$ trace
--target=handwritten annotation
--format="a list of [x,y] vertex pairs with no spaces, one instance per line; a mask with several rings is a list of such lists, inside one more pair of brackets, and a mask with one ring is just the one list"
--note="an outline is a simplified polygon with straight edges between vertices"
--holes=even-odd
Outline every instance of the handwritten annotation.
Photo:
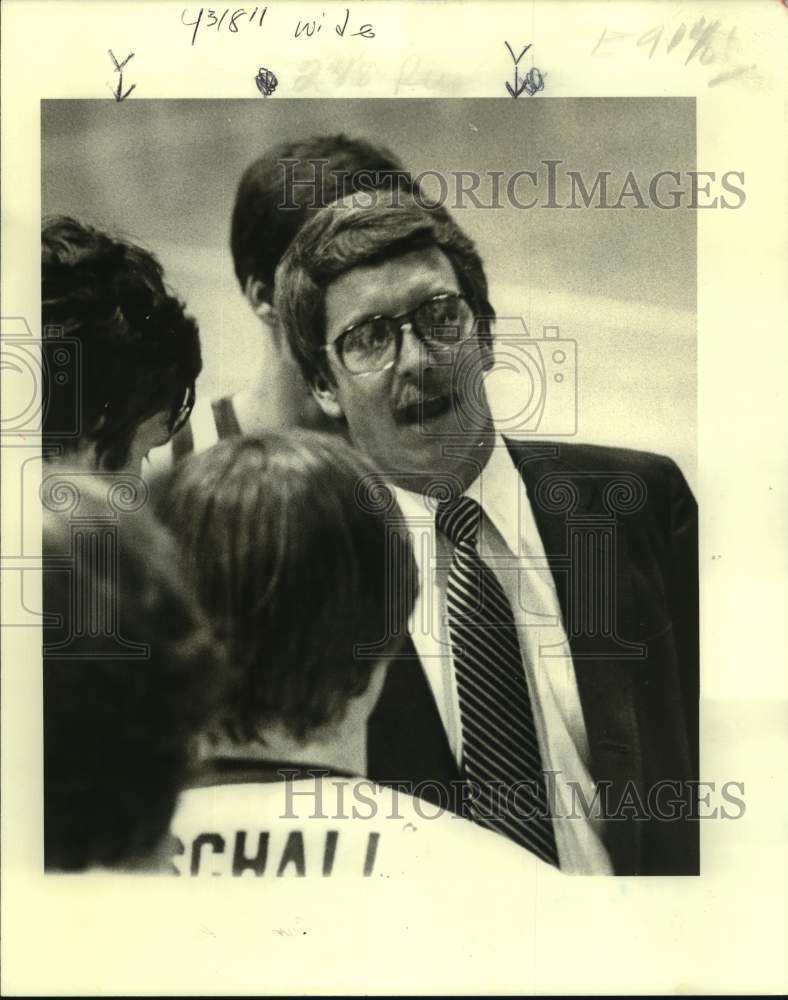
[[262,66],[255,78],[256,85],[261,94],[265,97],[270,96],[275,90],[278,84],[277,76],[271,71]]
[[[259,29],[264,27],[269,5],[261,7],[257,6],[252,9],[242,8],[233,9],[229,8],[220,9],[200,7],[193,10],[184,7],[181,13],[181,23],[191,29],[191,46],[195,45],[198,36],[212,30],[217,34],[222,32],[236,34],[243,30]],[[375,38],[375,33],[372,24],[355,22],[351,16],[350,8],[345,7],[343,17],[325,22],[325,12],[318,18],[308,20],[296,19],[292,29],[294,38],[309,38],[319,35],[325,26],[329,32],[333,22],[334,33],[340,37],[352,37]]]
[[532,43],[526,44],[516,57],[508,41],[504,42],[514,64],[514,77],[513,86],[509,81],[505,81],[506,88],[511,97],[516,99],[524,92],[531,96],[544,89],[544,77],[538,68],[532,67],[521,80],[519,76],[518,67],[520,60],[532,47]]
[[[183,9],[181,15],[181,23],[188,27],[193,27],[191,45],[195,44],[198,32],[202,28],[206,30],[215,29],[217,33],[221,31],[223,26],[230,33],[237,34],[242,28],[251,25],[261,28],[268,8],[264,7],[256,7],[249,13],[246,8],[239,8],[232,10],[226,8],[218,13],[215,9],[201,7],[192,14],[188,9]],[[194,19],[187,21],[187,16]]]
[[116,89],[112,90],[114,99],[119,102],[128,97],[135,88],[137,84],[132,84],[124,93],[123,88],[123,68],[134,56],[133,52],[128,55],[122,62],[118,62],[111,48],[108,53],[119,76]]
[[[325,11],[319,20],[304,21],[298,20],[293,36],[297,38],[302,36],[311,37],[321,31],[324,25]],[[350,18],[349,8],[345,8],[345,17],[334,25],[335,31],[340,37],[344,37],[348,29]],[[374,39],[375,35],[371,24],[366,23],[361,25],[358,30],[350,32],[350,36],[359,36]]]
[[[676,59],[687,53],[682,64],[686,67],[695,60],[702,67],[716,64],[724,71],[716,73],[707,82],[707,87],[713,87],[734,79],[757,68],[756,64],[734,63],[733,59],[742,49],[736,38],[737,26],[731,26],[723,43],[722,21],[718,19],[711,21],[701,16],[687,30],[687,22],[683,20],[674,27],[675,21],[655,25],[644,32],[623,32],[609,30],[606,25],[590,54],[595,57],[604,58],[613,55],[622,45],[627,46],[627,40],[634,39],[634,46],[648,53],[648,60],[652,59],[656,53]],[[665,45],[660,48],[663,37]]]

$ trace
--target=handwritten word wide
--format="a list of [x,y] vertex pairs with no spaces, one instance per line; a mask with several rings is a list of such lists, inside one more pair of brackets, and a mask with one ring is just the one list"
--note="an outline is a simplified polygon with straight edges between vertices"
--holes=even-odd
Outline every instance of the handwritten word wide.
[[[319,33],[324,25],[325,11],[320,18],[309,21],[298,21],[294,31],[294,38],[311,37]],[[344,19],[340,19],[334,26],[335,33],[340,37],[344,37],[347,31],[350,19],[350,9],[346,7]],[[375,34],[371,24],[363,23],[358,30],[349,32],[351,36],[358,36],[366,38],[374,38]]]

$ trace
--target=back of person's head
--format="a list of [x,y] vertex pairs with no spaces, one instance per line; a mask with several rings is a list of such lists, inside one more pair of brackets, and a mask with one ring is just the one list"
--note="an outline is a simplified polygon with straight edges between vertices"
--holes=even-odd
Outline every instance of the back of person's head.
[[236,276],[242,288],[246,292],[249,279],[260,283],[259,297],[270,304],[272,300],[275,270],[281,258],[295,235],[309,216],[322,207],[347,194],[401,185],[412,190],[414,182],[398,158],[383,146],[338,134],[315,136],[274,146],[247,168],[239,184],[231,224],[231,246]]
[[165,442],[183,420],[194,401],[194,385],[202,365],[197,324],[184,311],[183,303],[165,286],[161,264],[152,254],[127,240],[115,238],[66,216],[46,219],[42,228],[42,331],[45,374],[43,432],[45,445],[56,445],[65,456],[84,451],[87,444],[95,448],[94,467],[115,471],[126,466],[139,427],[151,418],[156,418],[148,444],[152,447]]
[[43,539],[44,677],[44,761],[45,865],[48,870],[75,872],[91,868],[143,869],[155,866],[156,850],[166,835],[177,798],[193,762],[194,740],[211,722],[220,700],[226,665],[179,570],[178,553],[168,532],[144,509],[107,519],[116,485],[110,477],[70,479],[65,472],[61,481],[50,485],[51,507],[60,507],[67,496],[79,499],[73,518],[45,506]]
[[226,439],[207,451],[190,457],[179,469],[167,500],[167,516],[194,572],[201,601],[227,643],[228,653],[238,670],[239,686],[227,709],[226,733],[243,743],[265,736],[265,723],[280,725],[302,742],[344,718],[351,700],[366,693],[375,667],[401,649],[416,594],[415,565],[408,537],[394,528],[396,503],[389,489],[350,445],[335,437],[304,432],[297,435]]
[[482,261],[473,242],[442,207],[427,207],[418,192],[381,191],[372,205],[357,204],[353,198],[347,198],[334,202],[308,220],[292,242],[277,271],[275,285],[277,310],[291,350],[307,383],[312,386],[318,379],[333,381],[325,352],[325,299],[330,283],[355,267],[374,265],[416,250],[436,248],[445,254],[453,268],[461,291],[477,317],[482,317],[477,330],[486,340],[491,336],[490,322],[496,316],[488,296],[488,284]]

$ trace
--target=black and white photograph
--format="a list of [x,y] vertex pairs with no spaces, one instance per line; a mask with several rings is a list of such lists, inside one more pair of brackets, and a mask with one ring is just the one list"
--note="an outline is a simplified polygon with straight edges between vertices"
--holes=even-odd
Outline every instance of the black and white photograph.
[[[681,466],[695,473],[695,206],[694,101],[634,100],[509,103],[498,113],[490,101],[135,102],[119,120],[111,102],[49,102],[42,108],[42,324],[48,348],[80,358],[79,394],[56,393],[43,430],[55,479],[43,478],[57,520],[86,519],[81,502],[63,512],[68,467],[99,472],[110,506],[141,477],[189,572],[201,619],[234,676],[218,696],[221,722],[202,724],[199,757],[184,776],[172,732],[191,738],[186,692],[182,732],[175,707],[142,688],[123,617],[139,622],[138,646],[161,641],[165,690],[170,669],[191,670],[167,649],[188,627],[126,606],[122,523],[106,545],[116,584],[96,605],[116,618],[85,623],[84,635],[45,637],[45,817],[48,869],[144,864],[165,792],[182,791],[170,848],[178,874],[326,877],[340,870],[372,877],[411,866],[445,863],[455,838],[468,868],[502,852],[513,866],[541,862],[567,874],[698,875],[698,610],[696,502]],[[136,696],[162,705],[162,719],[134,711],[113,685],[104,708],[89,647],[117,630],[127,660],[101,662],[114,686],[130,673]],[[126,740],[109,759],[135,762],[133,791],[108,779],[105,726]],[[719,195],[741,204],[741,181],[724,176]],[[133,540],[140,575],[152,570],[145,540]],[[133,815],[118,825],[118,809],[133,802],[142,828],[139,851]],[[81,431],[58,441],[58,420],[71,432],[75,403],[81,406]],[[67,775],[76,728],[88,743]],[[84,641],[86,691],[74,676]],[[167,781],[156,762],[165,751],[174,761]],[[94,809],[93,841],[79,844]],[[84,769],[95,754],[95,789]]]
[[[259,59],[244,97],[147,93],[141,44],[104,46],[105,93],[40,94],[26,273],[41,308],[34,315],[3,301],[3,377],[31,383],[28,402],[3,421],[5,461],[11,448],[19,551],[4,545],[4,633],[39,651],[32,749],[37,793],[28,861],[45,897],[85,899],[118,879],[117,904],[128,898],[128,942],[94,984],[138,992],[141,970],[127,971],[135,931],[174,904],[178,944],[216,956],[205,992],[452,992],[464,973],[439,973],[453,947],[477,991],[576,991],[582,981],[539,960],[540,939],[557,955],[556,927],[640,926],[643,942],[617,972],[595,972],[594,990],[707,992],[719,977],[653,978],[640,967],[650,933],[681,951],[682,906],[709,907],[758,815],[766,777],[735,761],[736,734],[760,716],[703,696],[737,614],[715,525],[726,521],[727,480],[756,485],[708,444],[721,429],[705,413],[726,395],[699,334],[713,268],[736,243],[709,239],[757,208],[759,178],[731,155],[707,155],[709,98],[687,90],[553,91],[559,67],[522,27],[497,41],[500,92],[441,94],[442,78],[406,49],[389,92],[336,96],[324,82],[371,81],[382,4],[309,11],[284,3],[239,12],[184,8],[173,32],[196,65],[237,33],[263,38],[272,13],[297,23],[290,46],[355,44],[363,58]],[[671,10],[670,25],[628,36],[601,17],[587,56],[610,68],[615,45],[635,44],[646,61],[680,48],[715,96],[734,81],[735,32],[714,35],[704,18]],[[378,919],[402,932],[404,962],[412,919],[437,926],[429,974],[338,972],[338,925],[351,914],[369,949]],[[212,918],[242,919],[251,942],[259,913],[271,941],[221,980],[226,940]],[[484,974],[470,941],[483,938],[491,956],[522,947],[528,968]],[[167,996],[195,980],[158,957],[150,963],[150,983]],[[771,716],[760,646],[749,653],[750,701]],[[746,420],[731,395],[731,419]]]

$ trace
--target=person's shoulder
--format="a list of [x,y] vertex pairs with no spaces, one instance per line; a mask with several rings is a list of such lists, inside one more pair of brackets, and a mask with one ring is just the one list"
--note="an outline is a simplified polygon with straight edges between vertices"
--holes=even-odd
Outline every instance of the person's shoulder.
[[302,874],[326,875],[326,864],[334,878],[367,876],[377,879],[424,878],[453,881],[457,879],[508,879],[551,878],[559,872],[513,842],[433,803],[361,777],[317,776],[302,780],[205,785],[182,792],[171,826],[174,841],[183,847],[173,853],[175,868],[183,874],[231,874],[238,843],[249,845],[264,839],[271,858],[269,874],[280,874],[297,853],[301,860]]
[[387,861],[395,867],[399,860],[403,872],[428,873],[432,877],[482,876],[491,877],[531,876],[541,874],[551,877],[558,871],[507,838],[458,815],[439,805],[388,787],[374,785],[374,799],[379,811],[379,817],[397,837],[388,837],[390,854]]
[[685,486],[685,480],[676,462],[669,456],[659,453],[616,446],[547,440],[535,442],[507,439],[507,445],[515,461],[541,456],[546,459],[586,474],[611,475],[627,473],[641,477],[648,484],[670,483]]
[[231,816],[237,811],[254,814],[266,801],[275,799],[279,783],[249,782],[232,781],[225,783],[195,785],[182,790],[179,797],[175,815],[180,820],[190,820],[203,817],[207,813]]
[[666,455],[654,452],[615,446],[571,442],[544,441],[539,444],[555,449],[556,457],[567,464],[591,471],[625,471],[630,470],[638,472],[649,471],[664,472],[676,466],[674,460]]
[[691,489],[677,463],[667,455],[623,447],[550,441],[528,442],[508,442],[511,456],[533,496],[537,498],[543,478],[555,475],[574,483],[585,492],[586,497],[594,497],[604,505],[627,517],[632,526],[645,523],[664,527],[694,523],[697,516],[697,503]]

